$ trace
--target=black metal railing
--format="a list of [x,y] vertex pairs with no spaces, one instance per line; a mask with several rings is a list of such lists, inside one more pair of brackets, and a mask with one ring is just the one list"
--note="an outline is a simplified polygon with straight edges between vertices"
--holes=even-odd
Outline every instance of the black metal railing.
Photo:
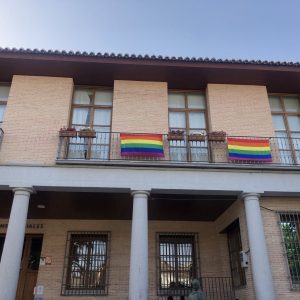
[[121,142],[120,133],[114,132],[97,132],[95,138],[70,137],[60,137],[57,160],[76,160],[81,161],[85,160],[102,161],[116,160],[131,161],[173,162],[180,163],[222,163],[234,165],[242,164],[261,165],[269,165],[300,166],[300,138],[272,137],[248,137],[244,136],[234,137],[247,141],[267,141],[270,147],[270,154],[271,158],[267,161],[256,159],[235,159],[228,156],[228,142],[230,138],[226,136],[225,140],[212,140],[206,136],[194,139],[187,135],[182,135],[181,139],[170,139],[169,134],[162,134],[163,156],[148,155],[144,155],[140,153],[136,155],[123,155],[121,151]]
[[[235,294],[232,283],[232,277],[202,277],[198,280],[200,280],[201,288],[206,300],[235,300]],[[190,287],[185,289],[171,289],[168,291],[162,296],[158,296],[155,300],[183,300],[187,299],[190,292],[192,291]]]

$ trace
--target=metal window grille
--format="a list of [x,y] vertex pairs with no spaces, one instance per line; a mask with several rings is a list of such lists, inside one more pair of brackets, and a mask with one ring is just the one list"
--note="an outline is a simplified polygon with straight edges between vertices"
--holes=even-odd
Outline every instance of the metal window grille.
[[157,281],[158,295],[188,295],[191,290],[191,282],[193,278],[199,278],[198,265],[199,267],[198,258],[198,236],[194,233],[157,233],[157,268],[158,272],[157,276],[158,282]]
[[236,288],[241,287],[246,285],[246,279],[245,272],[241,265],[240,256],[240,252],[242,249],[239,221],[235,221],[228,229],[227,231],[228,245],[230,260],[230,264],[233,283],[233,286]]
[[300,289],[300,212],[279,212],[279,223],[281,230],[283,243],[289,271],[292,288]]
[[64,269],[64,273],[62,289],[62,295],[106,295],[108,292],[108,276],[109,256],[110,232],[68,232]]

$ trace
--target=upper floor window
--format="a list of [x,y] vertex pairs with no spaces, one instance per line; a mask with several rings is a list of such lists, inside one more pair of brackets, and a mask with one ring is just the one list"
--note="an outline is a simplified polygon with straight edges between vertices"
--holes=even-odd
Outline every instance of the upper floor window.
[[69,146],[69,158],[74,158],[107,159],[109,155],[109,150],[111,126],[112,106],[113,93],[111,89],[91,88],[76,88],[73,95],[72,118],[71,125],[78,130],[81,128],[88,127],[93,128],[96,132],[96,138],[92,139],[81,139],[77,138],[77,140],[73,139]]
[[276,137],[278,137],[278,145],[282,162],[287,164],[300,163],[300,96],[298,95],[293,96],[285,95],[270,95],[269,98],[272,115],[272,118],[275,131]]
[[[169,130],[181,130],[185,132],[186,138],[189,134],[200,133],[206,135],[207,131],[206,110],[206,102],[204,93],[198,92],[191,92],[173,91],[169,93],[168,103],[169,107]],[[186,139],[183,141],[170,141],[170,155],[172,160],[189,161],[208,161],[208,153],[207,144],[205,141],[201,142],[193,142]]]
[[3,122],[4,114],[6,107],[9,95],[10,87],[10,85],[5,85],[0,84],[0,128]]

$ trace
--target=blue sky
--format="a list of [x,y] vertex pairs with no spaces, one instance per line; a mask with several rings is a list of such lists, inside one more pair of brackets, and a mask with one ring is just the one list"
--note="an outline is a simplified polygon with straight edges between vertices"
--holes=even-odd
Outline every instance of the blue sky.
[[300,61],[300,0],[204,0],[69,0],[0,0],[0,47],[32,48],[45,49],[72,50],[129,54],[147,54],[190,57],[229,58],[293,61]]

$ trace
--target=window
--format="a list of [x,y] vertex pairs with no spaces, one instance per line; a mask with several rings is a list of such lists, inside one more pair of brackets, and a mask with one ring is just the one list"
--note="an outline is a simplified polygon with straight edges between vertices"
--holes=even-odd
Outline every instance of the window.
[[280,153],[281,162],[285,164],[300,164],[300,96],[274,95],[270,95],[269,98],[272,115],[273,125],[274,125],[276,137],[278,138],[278,146]]
[[110,236],[109,232],[69,232],[68,234],[66,252],[63,284],[62,289],[62,295],[106,295],[108,292],[108,259]]
[[163,295],[188,295],[190,291],[192,278],[199,278],[197,256],[198,248],[197,234],[183,233],[157,233],[157,248],[158,257],[157,261],[158,265],[158,294]]
[[227,230],[228,245],[230,261],[231,273],[232,274],[233,286],[236,288],[246,285],[246,281],[245,272],[243,268],[241,267],[240,256],[240,251],[242,251],[242,246],[241,241],[240,230],[239,221],[237,220],[230,225]]
[[84,138],[74,138],[70,141],[68,154],[68,158],[87,159],[108,159],[109,155],[111,125],[112,103],[113,93],[111,89],[89,88],[76,88],[74,92],[73,99],[72,120],[70,124],[78,130],[81,128],[88,127],[93,128],[96,132],[96,138],[92,139]]
[[[195,92],[177,92],[173,91],[169,93],[168,101],[169,105],[169,130],[183,130],[186,135],[193,133],[201,133],[206,135],[207,130],[205,97],[203,93]],[[188,141],[186,137],[184,141],[170,141],[170,159],[178,161],[208,161],[208,156],[207,141]]]
[[10,87],[11,86],[7,85],[0,84],[0,128],[1,126],[4,118],[4,114],[6,107],[9,95]]
[[286,256],[292,285],[293,288],[300,288],[300,212],[279,212],[280,225],[285,251],[284,251]]

